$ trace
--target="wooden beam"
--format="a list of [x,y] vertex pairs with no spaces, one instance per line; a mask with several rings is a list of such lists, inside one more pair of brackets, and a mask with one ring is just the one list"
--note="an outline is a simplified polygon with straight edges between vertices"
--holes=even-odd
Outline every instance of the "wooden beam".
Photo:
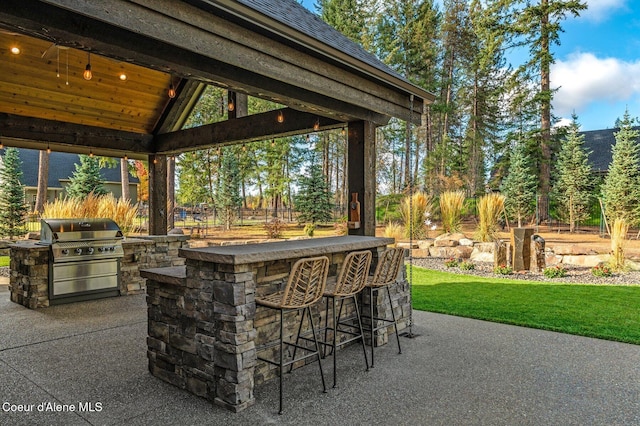
[[[96,155],[107,156],[120,156],[124,153],[132,158],[141,159],[146,159],[153,136],[151,135],[112,130],[104,128],[13,115],[0,113],[0,134],[3,138],[3,142],[12,146],[35,149],[43,149],[43,143],[47,143],[52,150],[64,152],[87,153],[91,152]],[[10,138],[11,142],[7,142]]]
[[[222,145],[227,145],[288,136],[312,132],[315,122],[319,121],[319,130],[325,130],[342,127],[344,123],[316,115],[287,108],[238,118],[193,128],[185,129],[174,132],[157,135],[155,139],[154,152],[167,154],[207,148]],[[283,123],[278,122],[278,114],[282,114]]]
[[168,223],[167,215],[168,195],[168,188],[167,181],[168,173],[167,156],[163,155],[150,155],[148,159],[149,169],[149,235],[167,235]]
[[171,101],[156,125],[153,133],[156,134],[171,132],[181,129],[191,113],[193,109],[207,85],[200,82],[192,80],[182,80],[177,86],[177,96]]
[[349,193],[349,201],[352,193],[357,193],[360,204],[360,217],[361,227],[357,229],[349,229],[349,235],[356,235],[375,236],[375,210],[376,188],[376,163],[375,142],[376,128],[373,123],[359,121],[361,122],[349,123],[348,134],[348,149],[347,170]]

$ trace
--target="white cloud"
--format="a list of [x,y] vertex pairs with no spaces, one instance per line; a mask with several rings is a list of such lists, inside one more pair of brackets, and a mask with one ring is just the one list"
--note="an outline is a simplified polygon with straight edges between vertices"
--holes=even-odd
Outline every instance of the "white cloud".
[[611,105],[629,100],[640,95],[640,60],[629,62],[614,58],[599,58],[590,53],[573,54],[565,61],[558,60],[551,68],[551,86],[558,89],[554,96],[554,113],[563,116],[570,116],[574,111],[578,113],[594,102],[603,102]]
[[605,20],[619,9],[625,9],[628,2],[628,0],[586,0],[587,9],[581,12],[580,16],[584,19],[591,21],[600,22]]

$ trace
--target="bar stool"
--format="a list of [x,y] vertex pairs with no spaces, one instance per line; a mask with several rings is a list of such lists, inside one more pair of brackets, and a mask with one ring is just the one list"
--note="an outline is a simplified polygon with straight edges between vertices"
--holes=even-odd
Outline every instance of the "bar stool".
[[[395,330],[399,353],[402,354],[401,349],[397,326],[397,322],[393,308],[389,287],[396,282],[400,268],[403,264],[404,256],[404,248],[388,248],[382,255],[379,261],[373,276],[367,282],[366,286],[369,291],[369,302],[370,308],[369,317],[370,321],[369,326],[369,330],[371,333],[371,367],[374,367],[374,352],[376,331],[386,327],[388,323],[393,323]],[[377,317],[374,316],[374,293],[384,289],[386,289],[390,307],[392,319]],[[376,321],[382,322],[382,325],[376,325]]]
[[[325,335],[323,343],[323,353],[329,345],[333,354],[333,386],[335,389],[337,382],[337,348],[351,342],[361,338],[363,352],[367,371],[369,367],[365,344],[365,339],[357,300],[357,296],[363,289],[366,284],[372,257],[370,251],[349,252],[344,261],[339,274],[335,282],[328,282],[323,295],[327,299],[325,317]],[[355,307],[355,317],[342,318],[343,304],[346,299],[352,299]],[[338,342],[337,336],[339,334],[351,336]],[[327,342],[327,335],[329,330],[333,332],[331,342]],[[331,305],[332,323],[329,325],[329,305]],[[341,306],[336,314],[336,305],[339,300]]]
[[[326,284],[329,260],[325,255],[318,257],[300,259],[294,263],[286,285],[282,291],[262,297],[256,297],[256,304],[277,310],[280,314],[279,347],[279,358],[274,360],[258,357],[258,359],[279,367],[279,414],[283,413],[283,373],[284,367],[291,365],[295,362],[317,356],[323,387],[323,392],[327,392],[320,357],[320,347],[310,310],[310,306],[319,301],[323,294]],[[284,314],[293,311],[302,311],[295,343],[284,341]],[[307,313],[313,337],[314,345],[311,349],[308,345],[300,345],[302,327],[305,317]],[[284,359],[285,346],[294,348],[293,356],[288,361]],[[306,353],[296,359],[296,349],[300,349]],[[256,349],[260,351],[272,347],[272,344]]]

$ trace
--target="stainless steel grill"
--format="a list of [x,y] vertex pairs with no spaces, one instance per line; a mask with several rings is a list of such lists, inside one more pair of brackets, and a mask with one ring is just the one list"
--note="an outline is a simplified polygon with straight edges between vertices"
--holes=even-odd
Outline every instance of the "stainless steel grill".
[[124,254],[122,244],[123,235],[117,224],[109,219],[42,219],[41,224],[41,233],[40,244],[50,245],[49,268],[49,295],[50,305],[90,299],[114,296],[119,295],[120,277],[120,262]]

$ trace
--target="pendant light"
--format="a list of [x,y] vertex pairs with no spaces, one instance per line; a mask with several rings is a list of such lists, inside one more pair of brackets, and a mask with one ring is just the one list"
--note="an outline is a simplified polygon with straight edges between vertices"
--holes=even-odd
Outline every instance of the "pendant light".
[[174,86],[173,81],[171,81],[168,91],[168,97],[172,99],[176,97],[176,90]]
[[88,54],[88,62],[85,68],[85,70],[83,74],[83,78],[86,80],[91,80],[92,78],[92,72],[90,58],[90,51]]
[[277,117],[277,122],[279,123],[283,123],[284,121],[284,116],[282,111],[279,111]]

